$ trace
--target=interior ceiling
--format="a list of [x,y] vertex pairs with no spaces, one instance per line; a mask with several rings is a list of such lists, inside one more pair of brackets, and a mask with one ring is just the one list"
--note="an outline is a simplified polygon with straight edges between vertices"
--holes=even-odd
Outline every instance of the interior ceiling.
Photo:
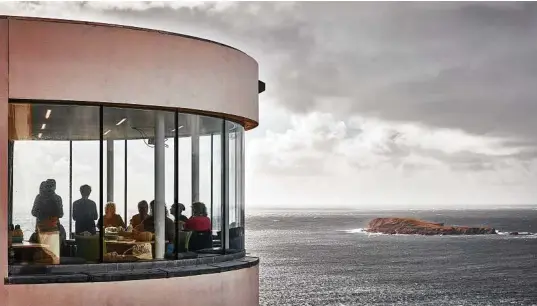
[[[101,132],[104,140],[145,139],[154,138],[155,117],[159,112],[163,115],[165,123],[165,138],[173,138],[175,134],[174,111],[140,110],[140,109],[103,107],[103,131],[99,130],[99,107],[95,106],[36,104],[30,104],[30,108],[31,138],[38,140],[99,140]],[[187,137],[192,135],[192,122],[196,116],[199,118],[199,131],[200,135],[220,134],[222,129],[222,119],[212,117],[189,114],[179,113],[179,137]],[[238,125],[227,120],[226,126],[232,133]]]

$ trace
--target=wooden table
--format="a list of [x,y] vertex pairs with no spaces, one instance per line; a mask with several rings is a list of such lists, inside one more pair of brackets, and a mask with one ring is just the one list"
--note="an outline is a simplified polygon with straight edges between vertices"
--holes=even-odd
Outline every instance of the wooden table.
[[45,248],[49,246],[45,244],[36,243],[33,243],[26,241],[21,242],[23,243],[12,243],[12,247],[15,249],[19,249],[36,248]]
[[[45,244],[27,242],[26,240],[21,243],[12,243],[12,247],[15,253],[15,260],[20,263],[34,263],[35,261],[34,255],[37,253],[47,254],[47,250],[49,247],[49,245]],[[43,255],[51,259],[47,259],[47,262],[53,262],[53,257],[49,256]]]

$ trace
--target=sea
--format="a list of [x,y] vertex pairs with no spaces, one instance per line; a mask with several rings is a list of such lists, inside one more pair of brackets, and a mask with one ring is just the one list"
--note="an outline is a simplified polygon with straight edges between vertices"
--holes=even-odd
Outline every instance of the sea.
[[[537,233],[537,208],[519,209],[469,210],[360,211],[346,210],[270,210],[248,211],[246,220],[247,254],[260,257],[260,305],[295,305],[299,306],[316,305],[335,305],[339,306],[366,305],[537,305]],[[412,217],[454,225],[490,226],[499,231],[500,235],[470,236],[426,236],[370,234],[364,231],[370,219],[389,216]],[[516,236],[507,234],[514,231],[526,234]]]

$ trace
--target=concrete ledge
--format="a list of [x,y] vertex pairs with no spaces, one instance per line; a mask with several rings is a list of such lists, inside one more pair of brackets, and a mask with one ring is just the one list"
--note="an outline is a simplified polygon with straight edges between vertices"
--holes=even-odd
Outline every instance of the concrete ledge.
[[252,267],[259,264],[259,259],[255,257],[245,257],[244,251],[236,254],[209,256],[205,256],[192,260],[161,261],[133,263],[80,265],[50,266],[34,267],[34,269],[25,269],[30,267],[13,267],[17,274],[12,274],[4,280],[5,284],[15,285],[22,284],[78,283],[85,282],[111,282],[150,279],[156,279],[191,276],[224,272]]

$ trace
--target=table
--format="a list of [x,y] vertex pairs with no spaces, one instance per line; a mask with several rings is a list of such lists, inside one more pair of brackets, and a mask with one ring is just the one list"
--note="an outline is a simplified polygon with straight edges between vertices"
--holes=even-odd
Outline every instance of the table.
[[45,244],[37,243],[33,243],[26,241],[21,242],[23,243],[13,243],[12,247],[15,253],[15,261],[23,263],[35,263],[38,261],[35,257],[37,253],[41,255],[37,258],[41,258],[40,262],[56,264],[55,257],[48,251],[49,245]]
[[12,246],[14,249],[18,249],[37,248],[45,248],[50,246],[46,244],[37,243],[33,243],[26,241],[21,242],[23,243],[13,243]]

